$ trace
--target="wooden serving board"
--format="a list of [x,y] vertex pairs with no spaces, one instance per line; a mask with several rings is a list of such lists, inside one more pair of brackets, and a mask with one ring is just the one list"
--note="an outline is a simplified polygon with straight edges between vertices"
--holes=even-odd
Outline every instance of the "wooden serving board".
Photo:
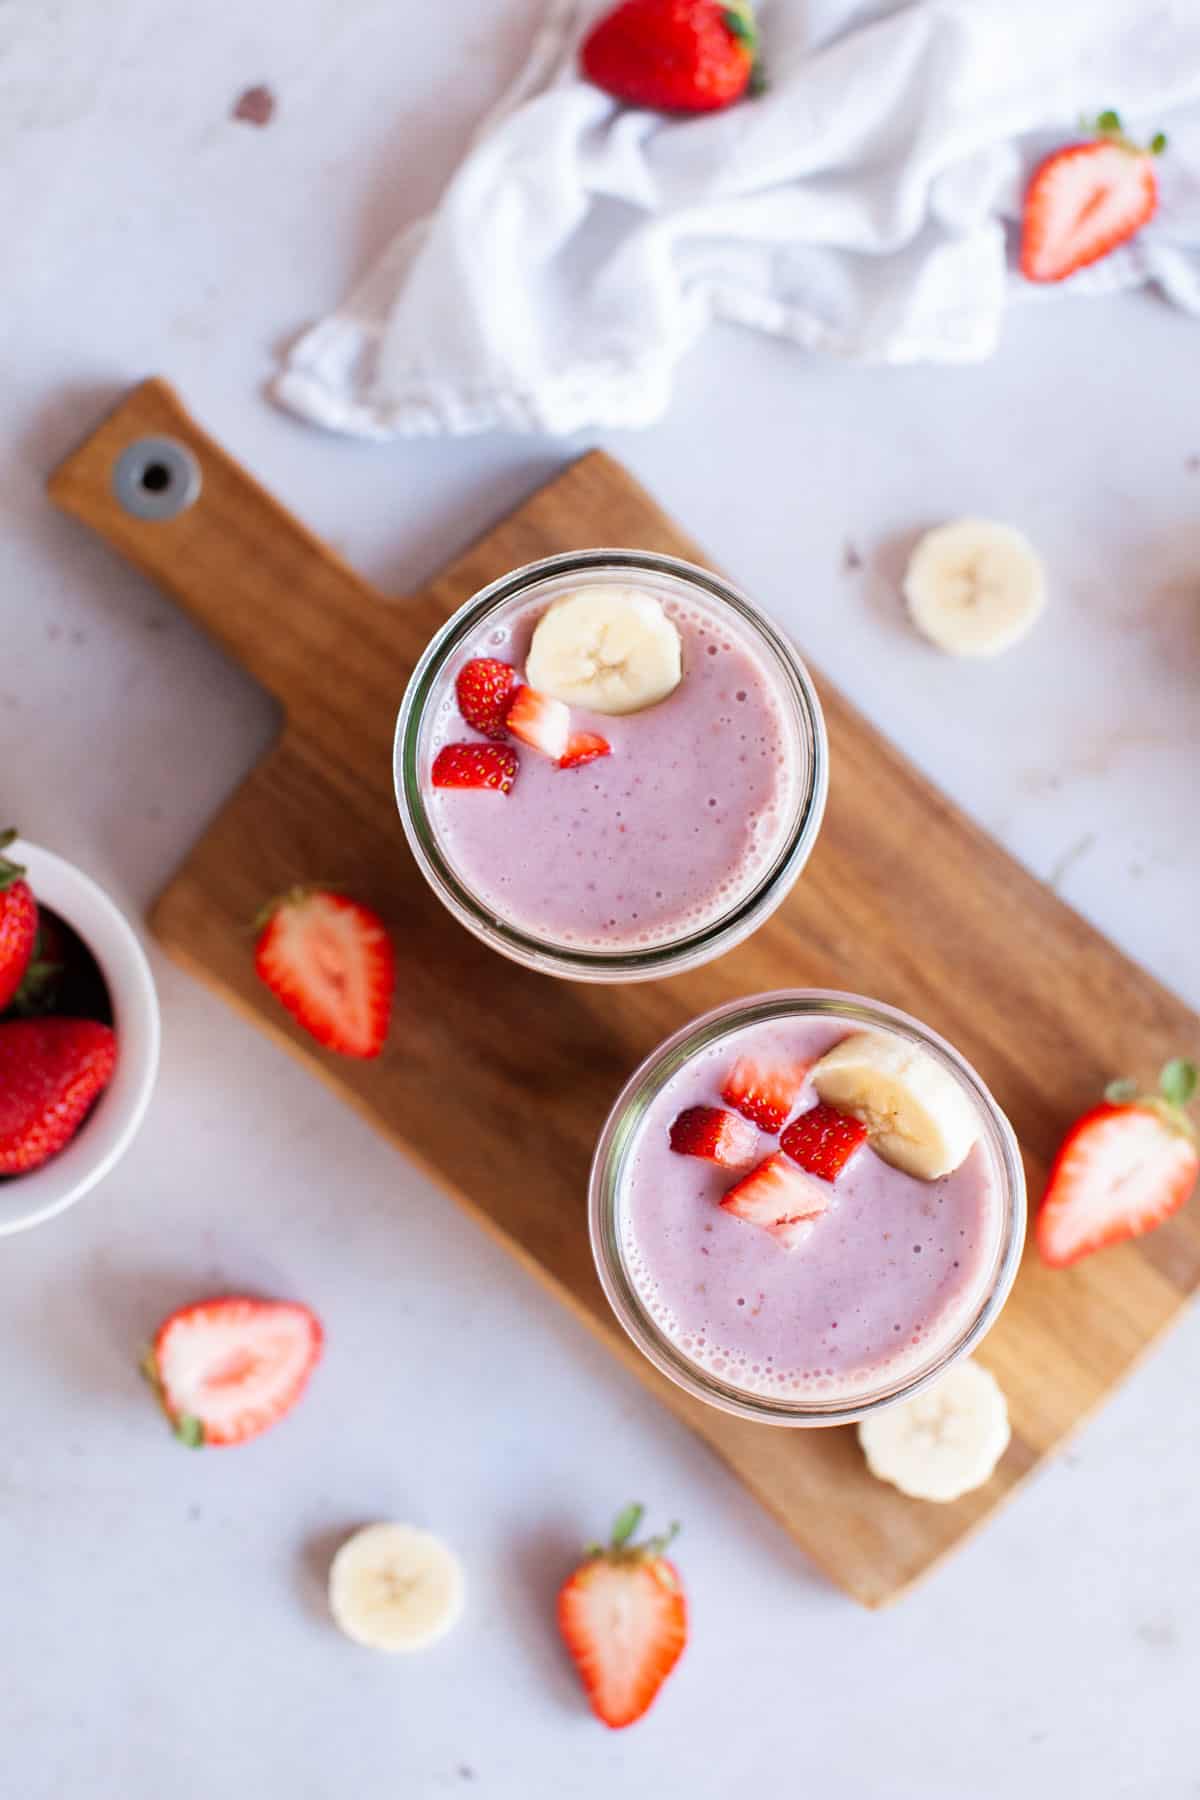
[[[695,1402],[661,1378],[626,1341],[609,1314],[592,1268],[585,1223],[586,1178],[593,1144],[615,1093],[637,1062],[668,1032],[718,1002],[785,985],[861,990],[913,1012],[958,1044],[1004,1104],[1020,1137],[1034,1200],[1061,1131],[1115,1072],[1150,1078],[1169,1054],[1200,1050],[1200,1020],[1017,865],[915,771],[829,684],[818,680],[831,739],[832,789],[823,836],[789,902],[746,944],[709,967],[666,981],[620,987],[571,984],[526,972],[478,944],[434,900],[406,850],[393,799],[391,756],[395,714],[412,665],[436,626],[475,590],[509,569],[551,553],[609,544],[705,559],[618,464],[599,452],[582,456],[412,598],[389,605],[201,431],[162,381],[137,387],[49,479],[50,494],[173,595],[282,702],[287,719],[278,743],[238,789],[154,908],[153,925],[169,952],[289,1047],[474,1213],[712,1446],[826,1574],[868,1607],[891,1600],[985,1519],[1112,1388],[1177,1314],[1200,1278],[1200,1209],[1192,1207],[1143,1242],[1101,1254],[1068,1273],[1050,1273],[1028,1254],[1005,1312],[980,1352],[1010,1398],[1014,1441],[989,1486],[949,1506],[912,1502],[867,1475],[852,1430],[787,1430],[745,1423]],[[332,862],[343,885],[385,915],[400,951],[401,976],[391,1044],[378,1063],[356,1063],[320,1051],[256,980],[246,926],[264,900],[309,872],[328,876]],[[113,470],[123,450],[150,436],[187,448],[202,476],[198,497],[169,520],[137,518],[117,498]],[[497,1037],[495,1019],[521,1016],[522,1033]]]

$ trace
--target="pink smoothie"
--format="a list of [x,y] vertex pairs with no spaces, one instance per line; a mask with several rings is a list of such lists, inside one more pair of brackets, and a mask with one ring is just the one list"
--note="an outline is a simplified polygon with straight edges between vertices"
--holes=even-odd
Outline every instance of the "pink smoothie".
[[611,717],[572,707],[571,730],[597,732],[613,746],[611,756],[568,771],[524,745],[516,745],[521,764],[511,793],[439,789],[427,784],[432,761],[444,743],[478,739],[458,713],[453,684],[461,667],[475,656],[493,656],[522,670],[533,630],[550,601],[571,590],[570,583],[489,625],[448,664],[422,748],[427,813],[445,859],[484,907],[525,933],[576,949],[642,948],[671,941],[701,928],[738,905],[768,870],[792,828],[798,782],[796,733],[764,657],[733,614],[701,599],[666,598],[663,605],[682,636],[682,680],[666,699],[637,713]]
[[[952,1342],[977,1311],[987,1291],[1004,1220],[998,1182],[984,1145],[978,1140],[959,1169],[936,1181],[917,1180],[885,1164],[867,1145],[858,1151],[834,1184],[834,1203],[797,1248],[785,1251],[767,1231],[723,1212],[718,1203],[740,1173],[671,1151],[669,1125],[686,1106],[723,1104],[719,1090],[738,1055],[813,1062],[855,1028],[838,1019],[793,1018],[743,1027],[696,1054],[651,1102],[627,1164],[621,1199],[621,1239],[628,1272],[657,1327],[690,1359],[734,1386],[768,1395],[838,1399],[914,1373]],[[818,1101],[809,1080],[793,1108],[793,1117]],[[762,1158],[779,1148],[777,1140],[760,1133]]]

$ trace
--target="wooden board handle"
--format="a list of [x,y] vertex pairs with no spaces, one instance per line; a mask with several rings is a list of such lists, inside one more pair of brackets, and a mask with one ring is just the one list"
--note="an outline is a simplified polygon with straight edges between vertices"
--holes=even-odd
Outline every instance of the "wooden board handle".
[[374,590],[268,493],[192,419],[169,384],[154,377],[130,391],[90,437],[61,463],[48,480],[49,495],[59,507],[83,521],[174,597],[281,701],[293,720],[312,725],[330,710],[342,647],[357,635],[356,670],[363,665],[362,640],[379,638],[382,654],[387,618]]

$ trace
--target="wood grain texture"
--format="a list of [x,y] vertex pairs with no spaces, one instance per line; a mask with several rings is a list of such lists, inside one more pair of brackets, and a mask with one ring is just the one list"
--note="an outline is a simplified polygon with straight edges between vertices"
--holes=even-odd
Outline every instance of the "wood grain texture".
[[[737,1421],[687,1398],[646,1364],[611,1321],[592,1268],[585,1229],[586,1176],[593,1143],[615,1093],[637,1061],[667,1033],[713,1004],[773,987],[811,984],[863,991],[913,1012],[955,1042],[980,1071],[1015,1122],[1034,1199],[1061,1131],[1116,1071],[1151,1076],[1168,1054],[1200,1051],[1200,1021],[979,831],[819,677],[831,741],[832,786],[824,833],[791,899],[749,942],[711,966],[671,980],[620,987],[569,984],[526,972],[487,950],[446,916],[411,863],[393,803],[390,749],[395,715],[409,671],[435,625],[480,586],[519,564],[555,552],[613,543],[706,560],[616,463],[596,452],[574,463],[410,600],[389,605],[269,496],[193,422],[163,382],[138,387],[50,479],[50,494],[169,591],[281,700],[287,720],[281,740],[235,794],[155,907],[152,924],[171,953],[296,1053],[430,1173],[584,1318],[717,1451],[825,1573],[866,1606],[888,1602],[977,1526],[1131,1368],[1200,1281],[1200,1221],[1193,1207],[1143,1243],[1108,1252],[1068,1273],[1049,1273],[1027,1254],[1009,1305],[980,1352],[1010,1396],[1014,1442],[989,1486],[947,1507],[912,1502],[867,1476],[851,1430],[781,1430]],[[338,1060],[302,1034],[255,979],[246,924],[263,900],[310,870],[330,875],[383,913],[399,946],[402,976],[391,1044],[377,1064]],[[202,493],[189,510],[166,524],[136,521],[116,503],[110,475],[120,449],[151,432],[187,443],[203,469]],[[496,1034],[495,1018],[521,1016],[522,1033]]]

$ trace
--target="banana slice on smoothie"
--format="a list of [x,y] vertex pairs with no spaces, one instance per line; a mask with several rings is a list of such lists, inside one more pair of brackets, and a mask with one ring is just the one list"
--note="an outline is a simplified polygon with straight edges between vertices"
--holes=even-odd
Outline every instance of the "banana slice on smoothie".
[[911,1399],[877,1411],[860,1422],[857,1433],[871,1473],[911,1497],[939,1502],[951,1502],[988,1481],[1012,1436],[1003,1392],[990,1372],[969,1358],[953,1366],[935,1383]]
[[629,714],[651,706],[666,698],[680,682],[682,670],[680,634],[655,597],[630,586],[599,585],[566,594],[550,605],[535,628],[526,660],[526,680],[532,688],[572,706],[607,715]]
[[377,1523],[359,1530],[342,1545],[333,1559],[329,1579],[329,1600],[333,1617],[343,1632],[357,1643],[388,1653],[420,1650],[446,1634],[461,1616],[465,1601],[465,1581],[461,1563],[450,1549],[433,1535],[399,1523]]
[[933,1180],[951,1172],[962,1163],[978,1137],[976,1117],[968,1099],[955,1079],[920,1047],[888,1032],[863,1031],[847,1036],[815,1064],[810,1074],[821,1101],[859,1119],[867,1130],[869,1143],[882,1160],[919,1179]]
[[902,586],[915,625],[941,649],[958,656],[983,657],[998,654],[1018,642],[1031,629],[1046,603],[1046,582],[1043,564],[1027,538],[1012,526],[969,517],[937,528],[923,535],[912,553]]

